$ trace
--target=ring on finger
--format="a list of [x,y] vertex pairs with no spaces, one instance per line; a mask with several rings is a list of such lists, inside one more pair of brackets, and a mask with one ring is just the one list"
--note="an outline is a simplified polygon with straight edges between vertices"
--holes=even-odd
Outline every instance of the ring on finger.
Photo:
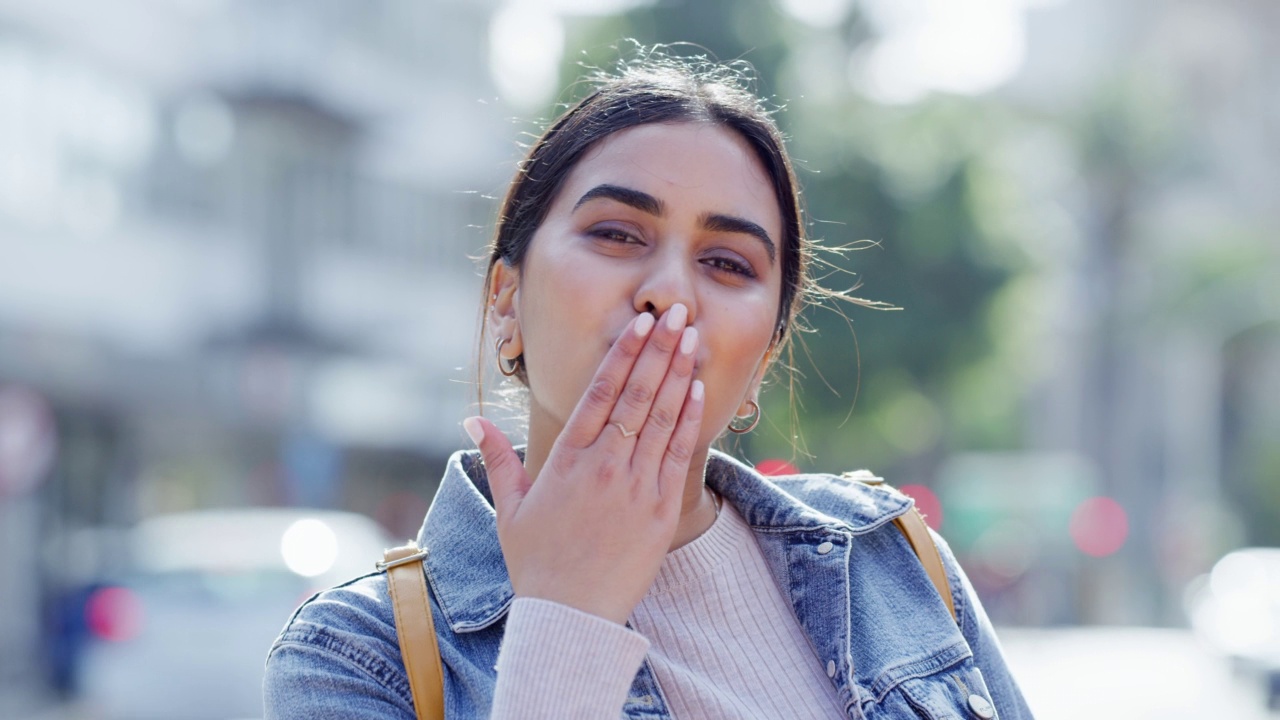
[[615,421],[609,424],[615,426],[621,433],[624,438],[629,438],[635,436],[638,431],[630,431],[619,421]]

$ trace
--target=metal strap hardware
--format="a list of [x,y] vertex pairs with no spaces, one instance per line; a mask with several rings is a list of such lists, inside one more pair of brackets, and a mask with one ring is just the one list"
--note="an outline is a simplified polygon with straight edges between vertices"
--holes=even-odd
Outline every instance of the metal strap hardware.
[[376,571],[383,572],[389,569],[425,559],[428,554],[426,550],[421,550],[405,557],[393,560],[386,560],[375,563]]
[[386,571],[400,648],[411,690],[417,717],[421,720],[444,720],[443,671],[437,636],[434,627],[424,571],[420,563],[428,553],[411,542],[407,545],[386,550],[383,561],[376,564],[380,571]]

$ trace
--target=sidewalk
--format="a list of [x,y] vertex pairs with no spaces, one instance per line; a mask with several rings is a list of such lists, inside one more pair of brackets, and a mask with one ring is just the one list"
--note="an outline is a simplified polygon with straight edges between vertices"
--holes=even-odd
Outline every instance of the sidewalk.
[[1188,630],[1118,627],[1056,629],[1002,629],[998,631],[1013,673],[1022,687],[1037,720],[1121,720],[1276,720],[1280,713],[1267,713],[1262,685],[1253,679],[1233,676],[1228,662],[1201,645]]

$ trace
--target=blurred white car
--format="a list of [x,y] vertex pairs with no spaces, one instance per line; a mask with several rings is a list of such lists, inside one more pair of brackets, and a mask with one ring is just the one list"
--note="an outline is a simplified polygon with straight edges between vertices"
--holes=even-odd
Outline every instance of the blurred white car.
[[1219,560],[1208,575],[1191,584],[1186,595],[1186,605],[1193,629],[1213,647],[1229,657],[1242,672],[1259,676],[1263,684],[1268,708],[1280,711],[1280,548],[1258,548],[1243,548],[1229,553]]
[[131,533],[132,556],[129,571],[116,583],[98,589],[86,603],[86,618],[92,637],[80,661],[79,686],[84,708],[91,718],[161,719],[248,718],[262,716],[261,686],[266,652],[293,610],[314,592],[369,572],[386,547],[397,544],[372,519],[352,513],[288,509],[244,509],[204,511],[167,515],[143,521]]

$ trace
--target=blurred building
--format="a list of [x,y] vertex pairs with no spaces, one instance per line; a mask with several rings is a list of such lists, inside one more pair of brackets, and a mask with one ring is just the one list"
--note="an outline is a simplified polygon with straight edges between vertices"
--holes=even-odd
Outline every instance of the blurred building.
[[[1079,563],[1073,589],[1075,618],[1112,623],[1182,622],[1181,589],[1224,551],[1241,544],[1275,544],[1280,465],[1275,432],[1280,429],[1280,209],[1274,198],[1280,179],[1280,14],[1273,4],[1237,0],[1223,3],[1150,1],[1120,5],[1094,0],[1052,4],[1028,15],[1027,64],[1001,95],[1031,118],[1046,119],[1010,151],[1009,163],[1020,167],[1037,221],[1021,226],[1039,270],[1039,296],[1022,308],[1029,326],[1028,449],[1040,453],[1064,453],[1087,468],[1079,473],[1093,493],[1117,500],[1127,513],[1119,554]],[[1035,479],[1023,475],[1005,488]],[[1058,592],[1047,582],[1038,592]]]
[[512,168],[515,132],[486,68],[491,7],[483,3],[133,1],[109,4],[0,2],[0,399],[4,433],[25,447],[48,448],[48,462],[18,457],[0,489],[0,647],[0,715],[9,692],[58,667],[63,651],[40,640],[66,630],[61,602],[119,563],[111,531],[158,512],[219,505],[279,504],[353,508],[375,517],[401,536],[415,532],[446,456],[463,441],[457,423],[476,396],[470,370],[480,281],[474,262],[492,225],[493,200]]

